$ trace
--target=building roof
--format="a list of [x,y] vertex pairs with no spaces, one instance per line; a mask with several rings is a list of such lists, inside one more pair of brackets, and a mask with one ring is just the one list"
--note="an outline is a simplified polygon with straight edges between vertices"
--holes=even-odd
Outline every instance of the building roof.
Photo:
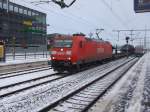
[[[12,5],[16,7],[22,8],[22,9],[31,11],[35,13],[39,13],[41,15],[46,16],[46,13],[40,12],[40,11],[29,8],[22,5],[17,4],[12,2],[9,2],[9,5]],[[6,3],[6,1],[3,1],[3,3]],[[0,2],[2,2],[1,0]],[[10,8],[10,7],[9,6],[9,8]]]

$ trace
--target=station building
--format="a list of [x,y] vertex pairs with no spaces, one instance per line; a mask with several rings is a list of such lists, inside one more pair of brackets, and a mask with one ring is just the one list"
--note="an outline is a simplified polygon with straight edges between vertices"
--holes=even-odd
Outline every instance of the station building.
[[35,49],[42,50],[46,49],[46,37],[47,31],[46,18],[46,14],[29,8],[19,5],[15,3],[9,2],[7,5],[7,0],[0,0],[0,40],[1,40],[5,41],[8,53],[12,49],[10,48],[15,47],[16,51],[22,51],[22,49],[25,49],[31,51]]

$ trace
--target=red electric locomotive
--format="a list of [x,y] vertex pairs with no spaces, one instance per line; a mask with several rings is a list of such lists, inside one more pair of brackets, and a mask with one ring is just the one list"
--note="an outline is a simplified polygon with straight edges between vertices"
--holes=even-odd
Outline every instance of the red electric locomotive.
[[108,42],[102,40],[98,40],[94,39],[86,38],[85,35],[81,34],[73,34],[75,35],[71,36],[60,35],[54,38],[54,45],[51,52],[51,65],[54,70],[61,72],[66,71],[64,70],[70,71],[75,68],[79,70],[81,65],[82,65],[93,62],[99,61],[113,57],[112,56],[112,45]]

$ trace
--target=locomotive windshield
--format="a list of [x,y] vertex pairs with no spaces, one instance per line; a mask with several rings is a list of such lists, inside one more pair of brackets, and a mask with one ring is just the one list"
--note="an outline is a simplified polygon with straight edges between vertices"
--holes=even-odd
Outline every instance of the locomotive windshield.
[[72,47],[72,40],[55,40],[54,47],[67,47],[68,48]]

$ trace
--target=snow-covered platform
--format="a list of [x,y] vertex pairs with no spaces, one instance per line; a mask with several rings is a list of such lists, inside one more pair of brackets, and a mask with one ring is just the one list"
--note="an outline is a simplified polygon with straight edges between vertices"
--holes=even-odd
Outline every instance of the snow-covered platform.
[[0,62],[0,74],[6,73],[9,72],[9,74],[12,70],[12,72],[18,70],[24,70],[30,68],[38,67],[43,65],[44,66],[48,66],[48,61],[47,63],[48,59],[49,58],[35,58],[37,59],[33,59],[19,60],[11,60],[4,62]]
[[0,66],[8,65],[12,65],[25,63],[29,63],[43,61],[47,61],[49,59],[47,58],[38,58],[36,59],[28,59],[24,60],[26,59],[20,60],[8,60],[7,62],[7,60],[4,62],[0,62]]
[[147,53],[137,62],[117,84],[102,98],[90,109],[90,112],[150,112],[150,53]]

